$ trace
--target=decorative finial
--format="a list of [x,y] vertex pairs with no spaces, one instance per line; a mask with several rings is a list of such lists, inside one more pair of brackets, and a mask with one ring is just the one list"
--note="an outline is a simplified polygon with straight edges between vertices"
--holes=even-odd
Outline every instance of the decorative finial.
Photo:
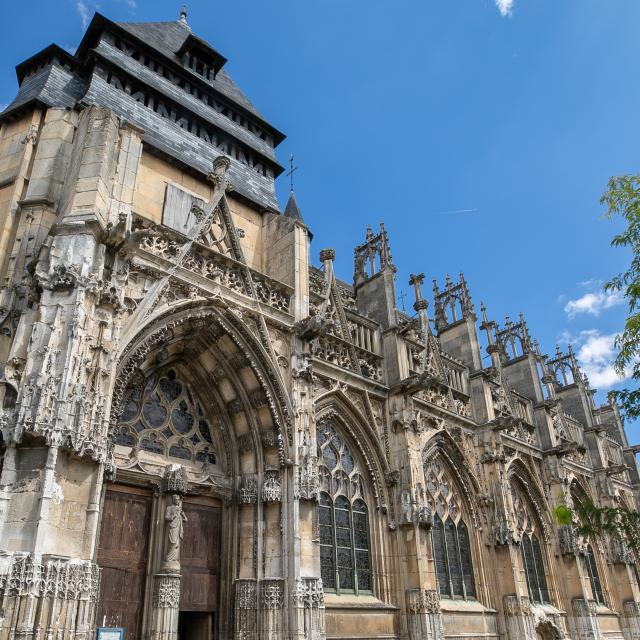
[[179,21],[184,24],[186,25],[187,23],[187,13],[188,15],[186,3],[185,5],[184,3],[181,8]]

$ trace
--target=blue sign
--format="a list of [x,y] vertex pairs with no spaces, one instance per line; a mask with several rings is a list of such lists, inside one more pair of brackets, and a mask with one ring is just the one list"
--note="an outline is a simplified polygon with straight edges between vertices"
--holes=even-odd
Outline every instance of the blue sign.
[[98,627],[96,635],[96,640],[124,640],[124,628],[118,627]]

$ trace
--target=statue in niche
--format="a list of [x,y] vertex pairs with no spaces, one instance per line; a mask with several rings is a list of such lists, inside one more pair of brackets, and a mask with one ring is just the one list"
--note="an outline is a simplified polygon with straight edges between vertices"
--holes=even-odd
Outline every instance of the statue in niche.
[[184,524],[187,520],[182,508],[182,502],[181,497],[177,494],[173,494],[171,498],[171,503],[166,507],[165,514],[166,533],[165,536],[165,550],[163,566],[166,569],[179,570],[180,566],[180,547],[184,532]]

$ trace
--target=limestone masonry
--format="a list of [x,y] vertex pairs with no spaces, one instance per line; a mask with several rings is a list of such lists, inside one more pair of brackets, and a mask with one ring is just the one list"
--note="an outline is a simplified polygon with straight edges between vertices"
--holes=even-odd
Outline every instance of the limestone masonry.
[[[282,171],[274,150],[285,136],[263,118],[225,71],[226,58],[190,30],[185,10],[177,21],[129,24],[95,15],[74,57],[54,44],[17,66],[18,95],[0,116],[0,364],[2,459],[0,492],[0,640],[93,640],[97,627],[123,627],[125,640],[486,640],[640,640],[639,558],[621,537],[584,539],[554,521],[553,508],[585,500],[637,508],[639,472],[616,405],[599,406],[571,351],[544,355],[521,318],[500,325],[472,302],[465,278],[434,283],[433,302],[427,303],[423,274],[412,275],[415,315],[397,310],[392,253],[385,228],[369,229],[355,251],[353,283],[342,282],[334,276],[334,250],[310,254],[310,234],[292,192],[284,213],[279,212],[273,181]],[[490,356],[484,365],[480,334]]]

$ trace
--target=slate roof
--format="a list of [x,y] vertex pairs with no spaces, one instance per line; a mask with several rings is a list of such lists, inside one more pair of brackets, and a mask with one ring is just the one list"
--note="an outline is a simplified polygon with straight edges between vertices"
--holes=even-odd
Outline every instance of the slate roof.
[[303,218],[299,207],[293,190],[291,190],[283,215],[286,217],[303,222]]
[[[239,153],[232,153],[229,178],[236,192],[263,208],[278,211],[273,175],[278,175],[283,170],[276,160],[274,148],[285,136],[267,122],[222,67],[227,60],[205,41],[193,34],[190,27],[184,21],[140,23],[114,23],[96,12],[74,57],[56,45],[51,45],[19,65],[16,69],[20,86],[15,99],[0,116],[0,121],[36,104],[53,107],[75,108],[80,104],[94,104],[110,108],[118,115],[138,126],[144,131],[144,140],[162,154],[206,175],[210,169],[212,160],[223,152],[191,131],[180,127],[175,118],[163,117],[137,100],[131,93],[106,83],[107,73],[113,70],[119,77],[122,72],[135,85],[157,93],[179,109],[186,110],[195,120],[206,121],[240,148]],[[114,36],[131,44],[163,65],[169,78],[153,71],[140,60],[112,44]],[[218,71],[209,80],[184,64],[181,57],[183,52],[195,46],[195,55]],[[174,77],[187,79],[193,93],[179,87]],[[102,35],[108,31],[115,35],[105,39]],[[209,104],[201,99],[203,94],[209,95]],[[244,163],[243,152],[248,154],[248,164]],[[248,165],[256,163],[256,170]]]
[[72,72],[55,64],[40,69],[24,79],[15,98],[1,114],[4,118],[30,103],[35,102],[46,106],[60,108],[73,108],[82,96],[85,90],[85,83]]
[[[172,22],[140,23],[115,23],[134,36],[148,44],[178,64],[183,65],[176,53],[191,34],[191,28],[186,24],[179,21]],[[264,121],[263,117],[230,77],[222,69],[216,75],[215,79],[210,82],[212,86],[226,96],[246,109],[259,118]]]

